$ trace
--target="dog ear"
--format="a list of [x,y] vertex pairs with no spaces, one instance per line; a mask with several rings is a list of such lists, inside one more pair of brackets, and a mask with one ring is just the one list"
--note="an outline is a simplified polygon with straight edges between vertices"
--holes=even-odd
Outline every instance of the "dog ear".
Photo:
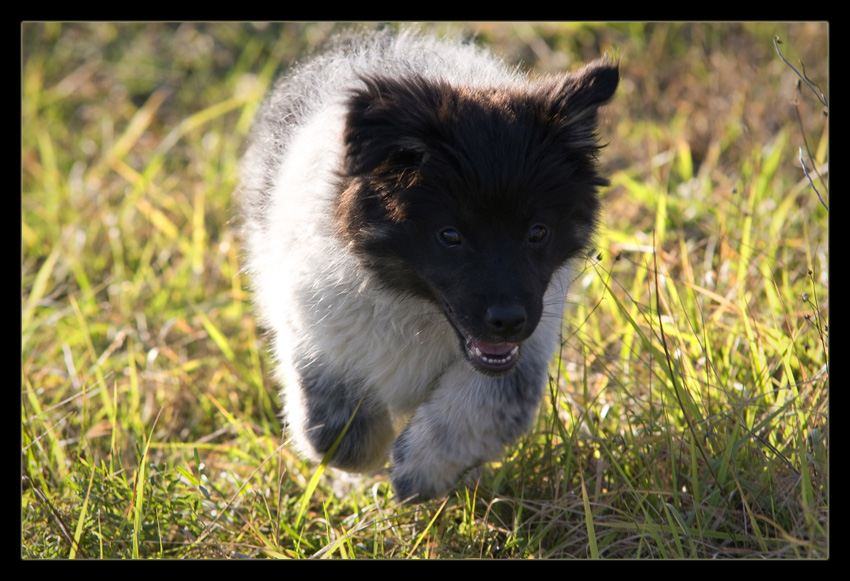
[[558,127],[559,131],[569,136],[568,142],[577,147],[596,146],[595,134],[598,108],[612,98],[619,81],[619,66],[601,58],[588,64],[578,71],[557,76],[543,82],[539,95],[543,100],[543,114]]
[[373,171],[382,164],[387,163],[398,169],[418,168],[427,155],[426,139],[429,127],[433,127],[445,93],[440,86],[416,76],[399,80],[384,77],[364,76],[361,79],[365,85],[354,90],[349,98],[344,141],[346,147],[344,170],[348,176],[359,175]]

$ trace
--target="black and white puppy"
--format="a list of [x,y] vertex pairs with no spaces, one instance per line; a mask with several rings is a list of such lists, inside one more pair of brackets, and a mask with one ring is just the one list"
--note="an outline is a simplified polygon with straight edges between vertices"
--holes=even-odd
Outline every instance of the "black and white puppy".
[[446,494],[469,468],[500,457],[505,447],[530,427],[547,381],[547,370],[557,345],[573,264],[587,250],[599,214],[598,188],[608,183],[598,173],[597,109],[613,96],[618,83],[618,67],[602,59],[572,73],[535,79],[506,66],[474,45],[406,33],[379,32],[340,38],[332,49],[295,68],[276,85],[259,113],[246,153],[240,190],[246,262],[261,323],[269,329],[290,432],[300,452],[319,460],[338,441],[331,465],[352,472],[372,472],[391,462],[389,475],[399,500],[417,502]]

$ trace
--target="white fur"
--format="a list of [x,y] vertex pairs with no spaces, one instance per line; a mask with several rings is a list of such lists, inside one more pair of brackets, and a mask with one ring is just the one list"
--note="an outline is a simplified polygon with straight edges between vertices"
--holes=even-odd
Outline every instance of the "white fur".
[[[273,178],[274,187],[262,208],[263,220],[249,220],[242,230],[247,252],[247,265],[262,325],[271,331],[277,378],[282,385],[288,425],[299,451],[319,460],[305,432],[306,419],[305,402],[296,365],[321,356],[322,370],[357,385],[389,409],[396,432],[386,434],[378,445],[385,447],[375,467],[385,463],[391,442],[406,425],[404,445],[394,446],[395,478],[402,490],[425,498],[443,493],[472,465],[499,457],[506,443],[529,425],[537,402],[515,419],[511,433],[497,434],[500,422],[494,419],[505,413],[494,393],[518,379],[492,377],[476,372],[463,355],[456,334],[438,304],[380,289],[335,234],[336,175],[341,169],[346,96],[360,83],[357,72],[376,70],[389,76],[414,72],[428,78],[441,78],[456,86],[518,86],[529,81],[472,45],[446,44],[404,33],[377,57],[367,38],[361,51],[343,58],[323,56],[300,72],[312,92],[298,111],[301,123],[285,136],[281,156]],[[554,273],[544,299],[544,311],[537,329],[522,345],[520,357],[528,359],[538,400],[546,381],[545,372],[557,345],[567,290],[573,275],[569,262]],[[245,181],[255,180],[263,150],[273,144],[260,141],[249,150]]]

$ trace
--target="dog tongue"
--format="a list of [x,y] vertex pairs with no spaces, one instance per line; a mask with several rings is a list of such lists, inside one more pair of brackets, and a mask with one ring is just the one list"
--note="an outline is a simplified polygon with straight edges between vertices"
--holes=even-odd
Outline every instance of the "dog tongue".
[[468,344],[468,351],[471,357],[478,365],[487,370],[494,372],[503,372],[513,367],[517,360],[519,345],[515,343],[490,343],[474,339]]
[[509,353],[516,345],[515,343],[490,343],[478,340],[473,340],[473,344],[483,353],[487,355],[498,356],[503,356]]

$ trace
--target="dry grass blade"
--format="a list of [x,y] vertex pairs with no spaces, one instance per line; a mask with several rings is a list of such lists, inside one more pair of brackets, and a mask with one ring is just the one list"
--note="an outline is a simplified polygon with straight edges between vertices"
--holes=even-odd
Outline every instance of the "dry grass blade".
[[829,294],[829,22],[677,23],[425,23],[425,31],[459,30],[516,65],[543,74],[568,70],[605,52],[620,61],[621,79],[616,98],[600,112],[600,133],[608,144],[598,160],[610,179],[596,252],[573,286],[560,352],[536,426],[498,463],[483,466],[448,497],[412,508],[398,504],[384,476],[344,483],[298,455],[286,445],[265,331],[254,323],[231,219],[240,152],[254,112],[274,76],[346,25],[333,23],[195,23],[27,22],[22,25],[21,372],[21,554],[24,559],[231,558],[494,558],[736,558],[827,559],[830,555]]

